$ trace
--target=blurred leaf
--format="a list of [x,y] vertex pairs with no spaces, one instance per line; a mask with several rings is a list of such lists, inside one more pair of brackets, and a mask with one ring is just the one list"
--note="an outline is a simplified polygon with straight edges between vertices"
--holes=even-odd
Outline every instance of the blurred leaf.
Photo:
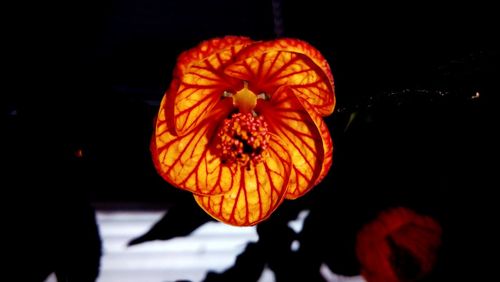
[[154,240],[168,240],[175,237],[183,237],[188,235],[203,224],[212,220],[196,203],[191,197],[185,197],[181,202],[169,209],[161,219],[157,222],[144,234],[131,240],[127,245],[131,246]]

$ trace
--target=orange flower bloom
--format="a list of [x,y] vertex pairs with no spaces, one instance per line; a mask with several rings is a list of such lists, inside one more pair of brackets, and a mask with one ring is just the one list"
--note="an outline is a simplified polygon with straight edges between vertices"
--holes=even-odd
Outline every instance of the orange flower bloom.
[[208,213],[219,221],[238,226],[254,225],[268,217],[284,199],[295,199],[305,194],[327,174],[332,162],[332,143],[328,129],[321,116],[332,114],[335,103],[333,80],[328,63],[317,50],[305,42],[293,39],[280,39],[271,41],[255,42],[245,37],[229,36],[208,40],[179,56],[172,82],[161,103],[151,144],[152,155],[157,170],[164,179],[176,187],[192,192],[199,205]]

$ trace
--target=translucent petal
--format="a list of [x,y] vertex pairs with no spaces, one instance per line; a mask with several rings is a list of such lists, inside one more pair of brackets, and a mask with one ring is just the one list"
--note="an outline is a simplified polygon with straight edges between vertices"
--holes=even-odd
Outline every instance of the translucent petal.
[[292,167],[290,179],[286,197],[290,199],[298,198],[306,193],[319,182],[318,179],[323,177],[327,173],[331,163],[332,150],[331,145],[331,139],[328,130],[321,117],[316,112],[309,113],[287,86],[278,90],[279,94],[274,96],[268,101],[260,104],[257,110],[262,114],[269,125],[270,131],[281,137],[282,140],[287,143],[287,148],[292,160]]
[[195,198],[199,205],[209,214],[217,220],[233,225],[240,226],[245,226],[254,225],[264,220],[277,208],[284,198],[289,178],[291,166],[290,161],[290,157],[287,151],[286,144],[276,136],[272,135],[270,140],[268,149],[264,152],[268,156],[265,156],[263,162],[257,164],[253,164],[248,167],[240,167],[233,176],[233,180],[239,184],[223,195],[207,196],[195,195]]
[[252,41],[245,37],[228,36],[223,38],[217,38],[205,41],[194,48],[185,52],[179,56],[176,68],[174,72],[174,79],[169,90],[172,99],[169,111],[171,113],[172,131],[177,134],[183,134],[194,128],[206,118],[208,113],[213,109],[222,96],[224,91],[235,91],[241,88],[242,81],[231,78],[224,74],[223,70],[228,63],[232,62],[234,58],[245,46],[249,45]]
[[[231,190],[234,186],[240,184],[233,182],[234,169],[222,166],[219,156],[214,151],[214,145],[211,141],[216,133],[218,123],[207,120],[198,125],[195,129],[179,136],[173,135],[169,129],[166,120],[166,114],[167,94],[162,101],[155,127],[155,132],[151,142],[151,150],[154,163],[159,174],[167,181],[176,187],[190,191],[194,193],[206,195],[213,195],[223,193]],[[210,120],[221,120],[227,115],[230,110],[230,105],[220,104],[210,113]]]
[[332,113],[335,105],[335,100],[333,78],[328,64],[320,52],[306,42],[294,39],[278,39],[276,40],[256,43],[246,48],[237,54],[235,63],[231,64],[226,68],[225,73],[233,77],[241,79],[247,79],[251,81],[250,87],[257,91],[265,92],[270,95],[274,95],[276,90],[283,86],[288,86],[301,101],[309,103],[313,109],[323,116],[328,115]]

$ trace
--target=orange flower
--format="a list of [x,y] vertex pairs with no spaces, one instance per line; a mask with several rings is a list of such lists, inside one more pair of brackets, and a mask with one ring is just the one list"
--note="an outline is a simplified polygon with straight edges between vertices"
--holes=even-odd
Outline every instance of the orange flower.
[[157,170],[164,179],[176,187],[192,192],[199,205],[208,213],[219,221],[238,226],[254,225],[268,217],[284,199],[295,199],[305,194],[327,174],[332,162],[332,142],[326,125],[321,117],[332,113],[335,103],[333,80],[328,63],[317,50],[305,42],[293,39],[280,39],[271,41],[255,42],[245,37],[228,36],[209,40],[179,55],[172,82],[161,103],[151,144],[152,155]]

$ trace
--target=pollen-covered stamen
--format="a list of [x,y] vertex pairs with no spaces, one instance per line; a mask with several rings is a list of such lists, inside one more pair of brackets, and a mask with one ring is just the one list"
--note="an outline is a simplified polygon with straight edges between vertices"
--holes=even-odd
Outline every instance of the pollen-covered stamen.
[[250,161],[255,164],[262,161],[264,151],[267,149],[270,137],[268,130],[267,125],[262,116],[254,117],[252,113],[236,113],[229,119],[225,119],[223,124],[218,134],[219,143],[216,148],[220,151],[222,162],[228,164],[236,163],[243,166],[248,166]]

